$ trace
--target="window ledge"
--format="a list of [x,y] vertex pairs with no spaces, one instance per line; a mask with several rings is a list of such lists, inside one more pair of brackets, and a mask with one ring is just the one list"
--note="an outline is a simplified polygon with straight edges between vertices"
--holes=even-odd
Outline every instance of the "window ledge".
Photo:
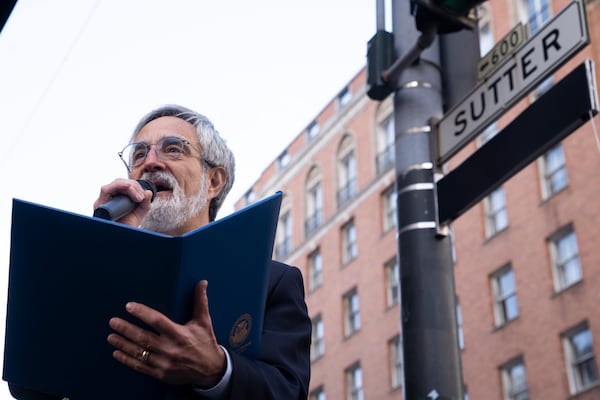
[[568,182],[565,186],[557,191],[550,194],[545,197],[541,200],[539,205],[542,206],[549,202],[563,192],[570,188]]
[[553,292],[550,297],[552,299],[557,297],[568,291],[573,288],[581,286],[584,283],[583,278],[578,281],[562,288],[560,290],[556,291]]
[[483,242],[484,245],[488,243],[508,230],[510,226],[510,224],[500,230],[496,231],[492,234],[488,236],[486,236]]
[[494,326],[492,329],[492,333],[505,329],[506,327],[510,325],[514,322],[520,319],[520,315],[519,315],[514,318],[510,320],[506,321],[500,325]]
[[[572,400],[577,399],[581,396],[590,392],[595,391],[599,388],[600,388],[600,381],[598,381],[594,383],[584,388],[583,388],[578,392],[574,394],[569,395],[567,398],[569,400],[574,399]],[[600,392],[600,390],[597,391]]]

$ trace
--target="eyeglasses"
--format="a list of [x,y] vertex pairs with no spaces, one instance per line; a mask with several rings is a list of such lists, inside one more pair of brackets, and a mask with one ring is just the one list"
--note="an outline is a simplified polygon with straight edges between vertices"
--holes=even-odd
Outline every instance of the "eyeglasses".
[[[190,152],[187,146],[197,150],[189,141],[183,138],[172,136],[167,136],[160,139],[157,143],[151,144],[144,142],[135,142],[128,145],[118,154],[121,159],[129,171],[143,164],[152,146],[155,146],[155,151],[158,158],[163,160],[170,161],[179,159],[184,155],[189,155]],[[204,159],[202,161],[208,166],[212,168],[216,167],[216,164]]]

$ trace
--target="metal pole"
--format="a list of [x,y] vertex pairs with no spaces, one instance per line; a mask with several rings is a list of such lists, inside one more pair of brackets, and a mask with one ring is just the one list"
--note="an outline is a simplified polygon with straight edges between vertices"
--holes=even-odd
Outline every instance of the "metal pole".
[[[404,367],[404,400],[426,399],[439,400],[445,399],[463,400],[463,389],[460,352],[458,347],[454,279],[450,237],[437,235],[435,188],[434,177],[437,172],[433,152],[435,141],[429,122],[433,118],[440,118],[443,114],[439,46],[437,39],[422,53],[415,63],[405,66],[394,85],[395,156],[396,184],[398,208],[398,249],[400,268],[401,314]],[[417,42],[419,35],[410,12],[410,2],[405,0],[394,0],[392,10],[396,57],[401,56]]]
[[385,0],[376,0],[376,25],[377,31],[384,30],[385,30]]

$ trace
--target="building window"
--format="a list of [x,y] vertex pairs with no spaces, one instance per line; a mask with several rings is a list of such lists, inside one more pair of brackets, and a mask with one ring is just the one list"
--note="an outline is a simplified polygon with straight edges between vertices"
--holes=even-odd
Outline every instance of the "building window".
[[492,23],[492,19],[491,10],[488,4],[483,4],[477,7],[477,12],[479,31],[480,55],[482,57],[488,53],[493,47],[495,43],[493,34]]
[[399,294],[400,290],[399,275],[399,268],[397,259],[396,255],[384,264],[385,271],[386,283],[386,305],[389,307],[399,303]]
[[[527,24],[528,30],[528,37],[532,37],[550,18],[550,2],[547,0],[517,0],[517,14],[520,22]],[[533,102],[540,97],[552,87],[553,83],[552,76],[543,81],[537,88],[533,90],[531,96]]]
[[494,310],[495,326],[501,326],[514,319],[519,316],[515,279],[514,278],[514,273],[510,264],[509,264],[496,271],[491,277],[491,285],[494,302]]
[[539,161],[541,175],[542,189],[542,196],[546,200],[566,187],[568,183],[565,159],[562,145],[558,144],[541,157]]
[[390,358],[390,365],[391,387],[393,390],[401,386],[403,381],[402,356],[402,344],[400,340],[400,336],[398,334],[388,342],[388,346]]
[[326,400],[326,398],[324,388],[323,386],[319,386],[319,387],[310,392],[309,399],[310,400]]
[[359,363],[357,363],[352,366],[346,370],[345,374],[346,378],[347,398],[349,400],[364,400],[362,370]]
[[309,140],[309,141],[315,138],[320,132],[320,128],[319,124],[315,121],[313,121],[307,128],[306,133],[307,131],[307,136]]
[[478,146],[481,147],[498,134],[497,124],[498,123],[494,122],[486,128],[477,138]]
[[459,349],[463,350],[464,348],[464,332],[463,327],[462,310],[460,304],[457,299],[456,306],[457,330],[457,334]]
[[287,256],[291,252],[292,246],[292,226],[291,211],[288,210],[281,214],[279,220],[277,236],[276,249],[275,253],[277,258],[281,260]]
[[356,159],[353,151],[346,155],[340,160],[339,167],[340,186],[338,192],[338,207],[341,207],[357,193]]
[[576,394],[599,382],[597,365],[595,359],[593,347],[592,333],[586,323],[584,323],[565,334],[563,338],[568,376],[571,394]]
[[314,232],[322,223],[322,209],[323,205],[322,190],[319,171],[315,166],[310,172],[307,179],[306,200],[306,210],[305,231],[305,236],[307,236]]
[[531,37],[550,19],[550,9],[548,0],[519,0],[517,6],[517,11],[521,22],[528,24],[529,30],[529,37]]
[[323,321],[320,314],[315,317],[312,320],[311,346],[310,350],[311,362],[323,356],[325,351],[324,334],[324,326]]
[[340,109],[346,106],[350,101],[352,97],[352,94],[348,87],[346,87],[338,94],[337,98],[338,102],[338,106]]
[[249,205],[254,202],[256,196],[255,195],[254,191],[251,189],[249,190],[248,190],[244,196],[244,199],[245,205]]
[[508,216],[506,208],[506,203],[504,191],[502,187],[500,187],[492,192],[489,196],[485,198],[484,203],[485,215],[486,237],[489,238],[495,235],[506,228],[508,225]]
[[582,269],[578,253],[578,247],[575,233],[571,226],[561,229],[550,238],[549,242],[555,288],[557,292],[561,291],[582,280]]
[[383,227],[384,233],[396,227],[397,223],[397,193],[394,185],[392,185],[384,191],[382,195],[383,205]]
[[350,200],[358,192],[357,175],[357,166],[352,140],[350,136],[346,136],[342,141],[338,155],[338,185],[337,200],[338,208],[342,206]]
[[501,367],[501,373],[504,396],[504,400],[528,400],[529,398],[525,366],[521,357],[515,358],[517,359],[512,360]]
[[376,162],[377,173],[380,174],[392,166],[393,166],[395,158],[395,137],[394,120],[393,115],[391,115],[385,119],[379,128],[378,133],[378,152]]
[[343,296],[344,316],[344,333],[346,338],[350,336],[357,332],[360,328],[359,299],[358,294],[356,289],[354,288]]
[[353,220],[351,220],[342,226],[342,258],[344,265],[355,259],[358,255],[357,238],[355,225]]
[[321,287],[322,283],[322,271],[323,273],[322,258],[319,249],[315,249],[308,257],[309,272],[308,281],[309,291],[313,291]]
[[288,152],[286,151],[288,150],[284,150],[279,156],[277,160],[278,164],[278,168],[281,169],[285,168],[285,166],[287,166],[290,160],[290,157]]

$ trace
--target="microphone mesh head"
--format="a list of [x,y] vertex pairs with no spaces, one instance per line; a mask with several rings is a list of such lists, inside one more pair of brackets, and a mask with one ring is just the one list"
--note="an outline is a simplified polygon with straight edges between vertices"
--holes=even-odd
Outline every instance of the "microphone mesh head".
[[157,192],[157,190],[156,185],[152,182],[148,180],[140,179],[141,180],[137,180],[137,181],[144,190],[149,190],[152,192],[152,196],[151,201],[153,201]]

